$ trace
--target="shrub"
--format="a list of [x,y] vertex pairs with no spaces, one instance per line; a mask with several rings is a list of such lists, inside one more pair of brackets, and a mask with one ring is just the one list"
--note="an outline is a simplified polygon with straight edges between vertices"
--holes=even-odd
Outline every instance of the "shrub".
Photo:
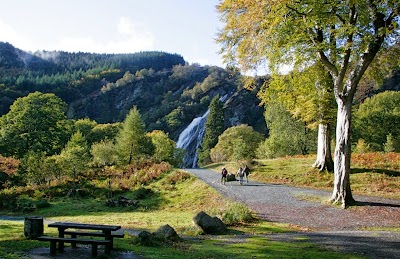
[[383,169],[387,170],[400,171],[400,164],[397,162],[400,161],[400,153],[396,153],[392,152],[388,153],[372,152],[371,153],[359,154],[352,154],[352,167],[356,167],[368,169]]
[[20,211],[20,206],[18,205],[24,206],[22,205],[27,203],[23,201],[23,199],[27,200],[27,197],[31,197],[33,195],[34,191],[31,187],[13,187],[11,188],[5,189],[0,191],[0,209],[5,209],[13,211]]
[[172,173],[167,175],[163,180],[163,183],[175,185],[177,183],[182,182],[188,179],[190,179],[192,178],[191,174],[187,173],[183,171],[176,171]]
[[355,153],[361,154],[366,153],[371,151],[371,149],[368,143],[366,143],[364,139],[359,139],[356,146],[353,151]]
[[390,132],[387,136],[387,140],[385,144],[384,142],[384,151],[388,153],[391,152],[393,152],[400,151],[400,140],[399,138],[397,139],[393,137],[391,133]]
[[234,161],[250,159],[255,157],[255,152],[260,142],[264,141],[264,136],[260,133],[256,131],[250,126],[242,124],[237,126],[231,127],[226,130],[219,136],[217,145],[211,149],[210,154],[211,159],[213,159],[213,162],[220,162],[224,157],[228,161]]
[[134,194],[136,199],[144,199],[152,195],[153,194],[155,193],[150,189],[142,187],[140,187],[140,188],[136,190]]
[[226,210],[223,216],[223,222],[227,225],[235,225],[241,223],[249,222],[253,220],[254,220],[253,214],[252,213],[247,206],[241,203],[237,202],[230,204],[228,208]]
[[51,204],[46,200],[39,200],[35,203],[35,207],[38,209],[47,208],[51,206]]
[[31,198],[23,196],[22,196],[18,198],[17,197],[16,205],[14,208],[15,211],[22,212],[31,212],[35,210],[34,202]]
[[163,162],[159,164],[146,163],[141,165],[142,166],[134,165],[130,165],[124,173],[124,175],[128,177],[130,182],[131,182],[131,185],[145,185],[159,178],[161,174],[165,173],[171,170],[172,166],[167,163]]

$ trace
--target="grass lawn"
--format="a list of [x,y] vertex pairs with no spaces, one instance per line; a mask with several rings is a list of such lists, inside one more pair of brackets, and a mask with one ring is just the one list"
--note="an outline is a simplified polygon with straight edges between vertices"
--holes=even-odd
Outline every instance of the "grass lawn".
[[[11,213],[4,211],[0,211],[0,215],[26,216],[35,215],[43,216],[45,220],[120,225],[124,228],[153,231],[162,225],[168,224],[174,228],[184,240],[180,242],[163,242],[153,246],[145,246],[137,242],[136,236],[127,233],[123,239],[115,239],[115,246],[118,251],[131,251],[146,258],[362,258],[349,254],[345,254],[323,249],[307,242],[307,240],[300,242],[278,242],[269,240],[267,235],[297,230],[287,225],[256,220],[249,223],[239,223],[234,226],[229,226],[228,234],[215,236],[201,235],[199,230],[192,224],[192,217],[198,212],[203,210],[209,214],[222,217],[232,204],[232,202],[222,197],[214,190],[201,181],[190,175],[179,171],[174,171],[163,175],[144,187],[151,190],[147,196],[139,199],[140,204],[139,208],[105,207],[106,198],[102,197],[69,198],[65,197],[54,198],[50,200],[51,207],[39,209],[29,214]],[[25,239],[23,232],[24,225],[22,221],[0,220],[0,258],[27,258],[27,251],[39,247],[49,247],[48,243]],[[56,229],[48,228],[45,223],[44,233],[50,235],[57,235]],[[137,189],[133,189],[119,194],[133,198]]]

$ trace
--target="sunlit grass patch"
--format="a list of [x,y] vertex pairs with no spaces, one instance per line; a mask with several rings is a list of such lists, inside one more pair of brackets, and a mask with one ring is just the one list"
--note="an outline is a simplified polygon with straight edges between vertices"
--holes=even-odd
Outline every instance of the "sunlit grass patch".
[[[352,155],[350,177],[351,187],[353,194],[377,196],[389,198],[400,199],[400,162],[400,153],[367,153],[365,154],[356,154]],[[315,160],[315,155],[304,156],[286,157],[273,159],[255,160],[251,168],[250,180],[262,182],[285,184],[294,186],[314,188],[331,191],[333,187],[334,174],[325,171],[321,172],[311,167]],[[219,173],[220,167],[229,166],[237,169],[239,164],[230,162],[225,164],[221,163],[211,165],[207,167]]]
[[33,240],[27,240],[24,235],[24,221],[18,221],[0,220],[0,258],[12,259],[15,258],[28,258],[24,252],[34,248],[38,247],[38,242]]

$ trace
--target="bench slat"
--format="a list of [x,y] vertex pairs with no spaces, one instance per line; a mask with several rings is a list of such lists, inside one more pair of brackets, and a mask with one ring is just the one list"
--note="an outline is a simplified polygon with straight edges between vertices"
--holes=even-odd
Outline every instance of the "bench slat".
[[[64,231],[64,234],[68,235],[77,236],[87,236],[104,237],[105,235],[105,234],[101,232],[91,232],[73,231]],[[121,238],[125,237],[124,236],[123,232],[122,234],[117,233],[113,233],[112,232],[111,237]]]
[[106,254],[110,254],[110,248],[111,240],[106,240],[88,239],[66,238],[55,237],[47,236],[41,236],[37,238],[37,240],[42,241],[50,241],[50,254],[55,256],[56,252],[56,242],[60,242],[60,250],[61,251],[63,251],[63,246],[61,246],[61,243],[70,243],[74,244],[78,243],[85,244],[90,244],[92,248],[91,252],[93,256],[97,256],[97,246],[100,245],[105,245],[105,250]]
[[93,244],[95,243],[101,245],[106,245],[110,243],[112,241],[108,240],[104,240],[90,239],[85,239],[69,238],[65,238],[46,236],[41,236],[37,238],[37,240],[42,241],[52,241],[52,240],[60,242],[58,241],[61,241],[67,243],[71,243],[71,242],[75,243],[89,244]]

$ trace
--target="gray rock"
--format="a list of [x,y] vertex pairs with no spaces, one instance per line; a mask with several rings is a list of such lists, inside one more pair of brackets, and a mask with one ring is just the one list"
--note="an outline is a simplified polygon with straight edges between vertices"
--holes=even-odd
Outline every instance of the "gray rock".
[[204,233],[209,234],[220,234],[224,233],[227,229],[225,225],[220,219],[216,217],[212,217],[205,213],[206,212],[200,211],[193,219],[193,223],[202,229]]
[[176,231],[172,227],[167,224],[162,226],[153,233],[156,237],[163,239],[175,241],[175,240],[179,240],[180,238]]

